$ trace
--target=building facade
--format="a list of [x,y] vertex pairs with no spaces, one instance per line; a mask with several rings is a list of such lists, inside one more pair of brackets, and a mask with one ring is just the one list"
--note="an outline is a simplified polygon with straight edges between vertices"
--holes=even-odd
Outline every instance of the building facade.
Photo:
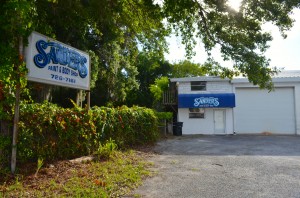
[[189,134],[258,134],[262,133],[283,134],[290,134],[288,135],[300,134],[300,71],[284,71],[273,78],[274,87],[274,91],[262,90],[248,82],[246,78],[237,78],[232,80],[206,76],[189,78],[178,78],[170,79],[170,82],[176,85],[177,89],[177,122],[183,122],[182,134]]

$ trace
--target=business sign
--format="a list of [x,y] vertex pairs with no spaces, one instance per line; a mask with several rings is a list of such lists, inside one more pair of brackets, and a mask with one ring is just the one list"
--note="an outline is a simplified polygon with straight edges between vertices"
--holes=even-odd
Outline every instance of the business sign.
[[230,108],[235,107],[235,97],[234,93],[221,93],[217,94],[180,94],[178,97],[178,108]]
[[194,107],[218,107],[220,105],[219,100],[219,98],[215,97],[198,97],[200,98],[195,98],[194,101]]
[[26,64],[29,71],[28,74],[28,80],[43,83],[74,88],[86,90],[90,90],[90,59],[88,54],[72,47],[47,37],[43,35],[36,32],[33,32],[28,39],[29,44],[25,51],[26,55]]

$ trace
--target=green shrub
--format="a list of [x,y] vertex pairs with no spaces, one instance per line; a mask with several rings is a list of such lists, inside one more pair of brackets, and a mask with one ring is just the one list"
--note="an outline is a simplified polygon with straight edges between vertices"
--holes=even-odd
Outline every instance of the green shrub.
[[46,102],[42,104],[21,104],[18,143],[18,161],[22,162],[27,161],[35,161],[39,158],[43,158],[46,161],[60,159],[68,159],[94,153],[98,148],[109,140],[113,140],[120,148],[149,143],[156,141],[158,137],[157,124],[157,117],[153,110],[140,107],[129,108],[124,106],[118,108],[98,107],[94,107],[88,111],[80,108],[64,109],[53,104]]
[[22,161],[32,160],[36,161],[40,157],[49,160],[57,159],[72,158],[81,155],[89,154],[91,149],[94,145],[94,136],[96,133],[96,129],[92,120],[92,116],[91,112],[77,109],[64,109],[49,103],[45,103],[41,104],[30,104],[22,105],[19,127],[20,131],[19,133],[18,152],[18,159]]
[[117,142],[120,147],[126,147],[139,144],[150,143],[156,141],[158,137],[157,124],[158,123],[157,118],[153,110],[145,108],[139,107],[135,107],[129,108],[124,106],[117,108],[97,107],[91,108],[95,115],[97,132],[99,134],[99,138],[102,142],[111,138]]
[[156,115],[158,118],[159,119],[172,120],[173,116],[173,113],[171,112],[156,112]]
[[107,140],[105,144],[100,144],[100,145],[96,153],[97,156],[101,159],[109,159],[112,154],[116,151],[118,146],[117,145],[114,140],[110,139],[111,140]]
[[9,160],[11,149],[11,141],[10,137],[6,136],[0,134],[0,168],[3,167],[5,167],[8,163],[9,165]]

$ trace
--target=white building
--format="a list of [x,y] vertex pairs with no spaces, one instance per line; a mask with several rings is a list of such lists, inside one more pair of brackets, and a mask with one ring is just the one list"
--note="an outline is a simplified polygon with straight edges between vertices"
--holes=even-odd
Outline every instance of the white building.
[[259,134],[265,132],[275,134],[290,134],[288,135],[300,134],[300,71],[284,71],[273,78],[275,90],[270,92],[267,90],[262,90],[248,82],[246,78],[237,78],[232,80],[226,79],[222,79],[218,77],[205,77],[207,76],[188,78],[176,78],[170,79],[171,83],[176,84],[178,97],[178,101],[177,106],[178,110],[177,117],[177,122],[183,122],[182,134],[234,134]]

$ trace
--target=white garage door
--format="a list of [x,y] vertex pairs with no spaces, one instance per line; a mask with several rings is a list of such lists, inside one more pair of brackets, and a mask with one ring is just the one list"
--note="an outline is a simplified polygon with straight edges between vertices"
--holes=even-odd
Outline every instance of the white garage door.
[[239,134],[244,133],[255,133],[270,132],[274,134],[295,134],[295,129],[294,88],[276,88],[275,91],[269,92],[265,90],[261,90],[257,88],[236,88],[236,106],[234,109],[235,131]]

